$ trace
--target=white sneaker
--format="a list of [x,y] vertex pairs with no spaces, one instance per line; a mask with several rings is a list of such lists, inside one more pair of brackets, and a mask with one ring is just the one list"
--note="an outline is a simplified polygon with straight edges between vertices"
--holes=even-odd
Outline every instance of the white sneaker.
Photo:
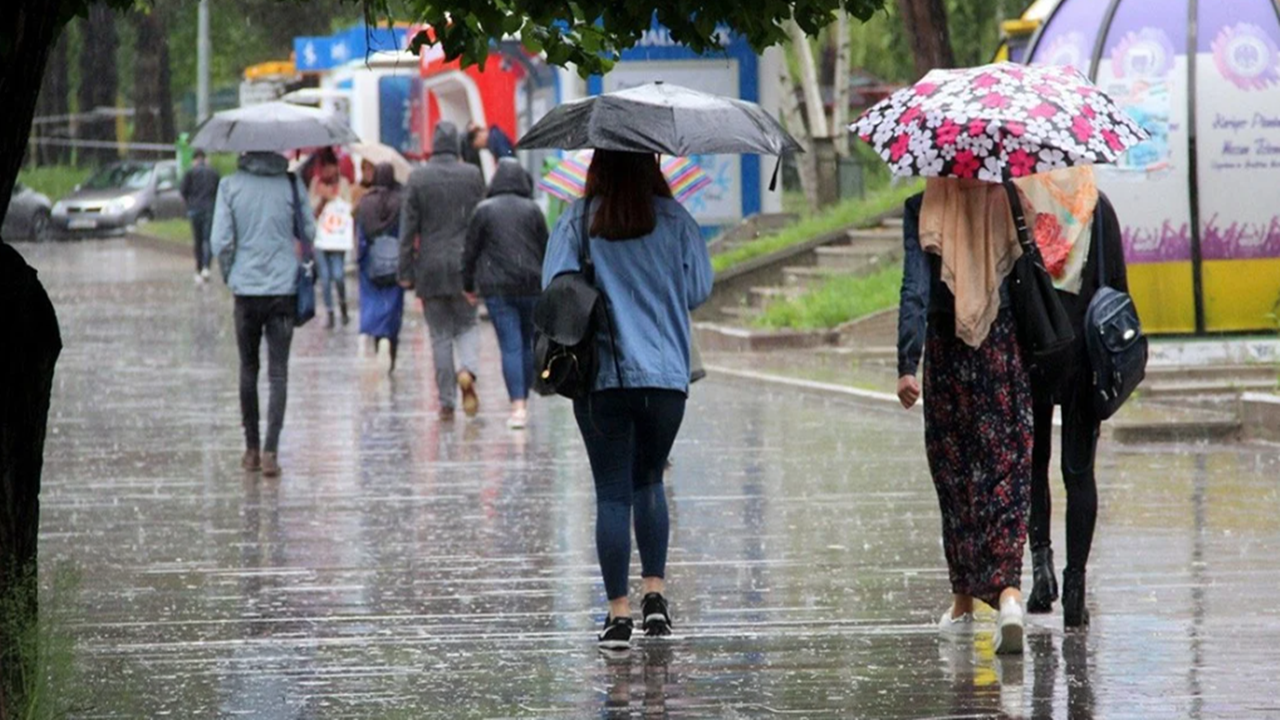
[[953,617],[952,609],[948,608],[942,616],[938,624],[939,633],[946,636],[971,636],[974,631],[974,616],[972,612],[964,613],[957,617]]
[[527,411],[516,411],[511,414],[507,421],[507,428],[514,430],[526,429],[528,420]]
[[1024,626],[1023,611],[1020,603],[1016,600],[1009,598],[1001,602],[997,627],[994,640],[994,653],[999,654],[1019,654],[1023,653]]
[[195,273],[194,278],[195,285],[199,285],[205,283],[205,277],[200,273]]
[[207,280],[210,276],[210,270],[206,267],[200,271],[201,279]]

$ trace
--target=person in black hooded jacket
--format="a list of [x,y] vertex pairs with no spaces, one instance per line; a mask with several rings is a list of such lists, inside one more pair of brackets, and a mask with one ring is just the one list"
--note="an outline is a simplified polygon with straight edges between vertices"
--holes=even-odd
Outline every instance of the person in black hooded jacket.
[[483,296],[501,348],[503,375],[512,405],[508,426],[519,430],[527,424],[527,400],[534,378],[533,333],[533,309],[541,287],[541,270],[548,240],[548,230],[542,210],[531,198],[533,186],[531,178],[515,158],[503,158],[499,163],[485,200],[477,206],[469,225],[463,259],[463,288],[473,301],[479,293]]

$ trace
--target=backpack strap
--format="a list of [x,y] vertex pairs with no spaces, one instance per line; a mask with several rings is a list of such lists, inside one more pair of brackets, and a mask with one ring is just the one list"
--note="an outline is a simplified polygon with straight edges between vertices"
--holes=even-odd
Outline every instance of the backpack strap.
[[301,206],[300,197],[298,192],[296,175],[292,172],[286,172],[292,197],[292,224],[294,237],[300,243],[302,251],[301,261],[305,263],[310,259],[313,254],[312,246],[305,237],[301,220]]
[[[595,269],[590,250],[590,236],[588,219],[591,202],[590,198],[586,198],[583,202],[583,209],[581,219],[579,261],[581,269],[590,284],[595,285]],[[604,320],[608,332],[613,359],[614,367],[620,389],[625,389],[625,384],[620,366],[618,348],[612,319],[610,313],[610,301],[607,293],[601,291],[600,295],[604,302]]]

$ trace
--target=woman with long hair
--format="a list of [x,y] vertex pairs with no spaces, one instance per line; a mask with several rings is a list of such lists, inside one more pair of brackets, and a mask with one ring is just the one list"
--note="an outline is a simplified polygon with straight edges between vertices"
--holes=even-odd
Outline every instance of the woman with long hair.
[[600,367],[591,393],[574,402],[575,415],[587,449],[596,488],[596,542],[609,608],[598,642],[603,649],[619,650],[629,647],[633,626],[627,586],[633,524],[642,565],[642,628],[647,636],[669,636],[673,624],[664,591],[669,529],[668,509],[663,479],[665,465],[684,415],[690,375],[690,312],[709,297],[713,277],[707,248],[692,216],[673,199],[654,154],[596,150],[589,169],[585,196],[561,216],[552,234],[543,267],[543,286],[562,273],[578,271],[581,245],[588,242],[597,286],[606,297],[607,318],[595,337]]

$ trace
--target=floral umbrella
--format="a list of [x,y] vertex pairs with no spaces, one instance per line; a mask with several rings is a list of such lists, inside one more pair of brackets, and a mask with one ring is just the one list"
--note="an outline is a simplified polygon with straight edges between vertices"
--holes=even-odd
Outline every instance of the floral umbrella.
[[[539,181],[539,188],[559,198],[571,202],[583,196],[592,153],[589,149],[571,153]],[[700,191],[713,183],[712,179],[694,162],[686,158],[663,155],[660,160],[661,169],[675,199],[682,203],[697,195]]]
[[994,182],[1078,165],[1115,162],[1125,150],[1149,138],[1146,132],[1108,97],[1075,69],[1064,67],[1032,67],[1004,63],[968,69],[932,71],[912,87],[904,88],[868,110],[849,128],[863,140],[870,143],[898,176],[950,177]]

